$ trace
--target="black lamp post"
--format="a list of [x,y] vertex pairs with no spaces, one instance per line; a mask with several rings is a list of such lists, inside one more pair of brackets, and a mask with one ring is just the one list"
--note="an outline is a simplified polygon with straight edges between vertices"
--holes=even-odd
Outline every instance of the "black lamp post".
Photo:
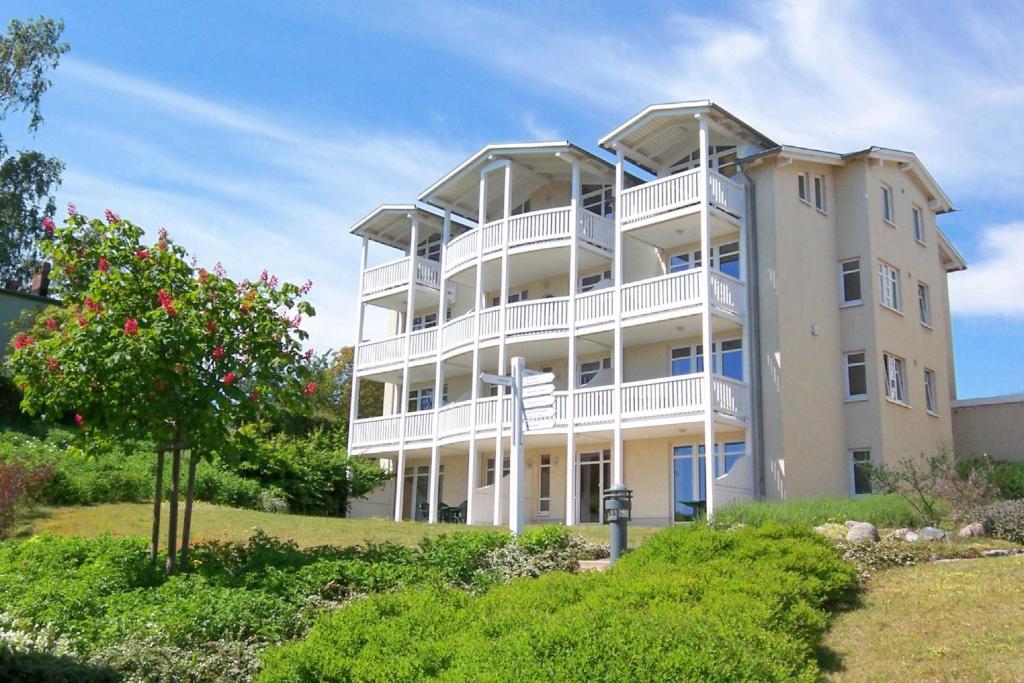
[[627,543],[627,525],[631,519],[631,515],[633,491],[620,482],[603,491],[604,522],[610,525],[610,556],[611,564],[615,563],[626,549]]

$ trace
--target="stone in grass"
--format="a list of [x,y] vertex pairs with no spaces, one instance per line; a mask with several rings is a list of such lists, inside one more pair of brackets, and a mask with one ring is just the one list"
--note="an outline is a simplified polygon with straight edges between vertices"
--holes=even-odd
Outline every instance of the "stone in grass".
[[879,534],[875,525],[865,522],[847,521],[845,525],[847,529],[846,540],[850,542],[875,542],[879,541]]
[[921,535],[913,530],[907,530],[903,536],[904,541],[913,543],[921,540]]
[[846,527],[844,525],[836,523],[826,523],[815,527],[813,529],[816,533],[820,534],[831,540],[842,540],[846,537],[847,531]]
[[1010,556],[1016,554],[1015,552],[1010,550],[1004,549],[992,549],[981,552],[982,557],[1005,557]]
[[926,526],[919,531],[921,538],[927,541],[943,541],[947,540],[947,532],[942,529],[934,527]]
[[979,522],[975,522],[965,526],[958,532],[958,536],[962,538],[966,538],[981,537],[985,536],[985,529],[983,524]]

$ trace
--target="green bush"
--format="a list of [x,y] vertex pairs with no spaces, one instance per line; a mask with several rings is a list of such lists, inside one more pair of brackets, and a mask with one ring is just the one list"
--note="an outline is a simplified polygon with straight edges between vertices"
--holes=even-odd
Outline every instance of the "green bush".
[[957,468],[961,475],[966,477],[971,470],[978,469],[986,473],[987,478],[996,488],[1000,497],[1004,499],[1024,499],[1024,462],[996,460],[983,456],[979,458],[970,458],[957,460]]
[[770,525],[733,531],[675,527],[660,533],[605,573],[548,573],[535,580],[516,579],[475,598],[459,591],[434,588],[373,596],[321,617],[305,639],[267,650],[260,681],[417,681],[421,680],[606,681],[618,680],[813,681],[820,677],[813,651],[827,625],[828,611],[856,586],[856,573],[825,541],[804,530]]
[[770,522],[808,526],[815,526],[827,523],[842,523],[848,520],[865,521],[880,527],[896,527],[919,526],[925,522],[906,501],[896,495],[877,495],[857,498],[803,498],[784,501],[764,501],[734,502],[720,508],[715,512],[712,524],[714,528],[726,528],[739,524],[757,526]]
[[980,522],[985,526],[987,533],[994,537],[1017,543],[1024,543],[1024,499],[1001,501],[982,507],[968,514],[967,521]]

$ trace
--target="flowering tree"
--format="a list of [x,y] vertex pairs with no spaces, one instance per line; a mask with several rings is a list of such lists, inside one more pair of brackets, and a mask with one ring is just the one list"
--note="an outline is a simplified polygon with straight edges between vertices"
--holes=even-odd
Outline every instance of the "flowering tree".
[[311,287],[282,283],[265,272],[255,281],[232,281],[219,264],[211,272],[197,267],[162,228],[154,245],[143,244],[143,230],[108,210],[105,221],[87,219],[69,206],[69,216],[60,228],[47,218],[42,253],[53,262],[55,283],[65,304],[62,315],[48,318],[31,333],[17,335],[9,362],[24,397],[21,408],[31,414],[54,419],[71,411],[84,436],[150,438],[158,445],[152,552],[156,558],[160,529],[160,501],[165,450],[172,452],[167,572],[176,570],[178,484],[183,450],[189,453],[185,516],[182,529],[181,564],[187,564],[196,459],[230,447],[241,424],[299,410],[318,387],[310,380],[309,353],[300,347],[307,334],[300,329],[301,318],[315,313],[302,297]]

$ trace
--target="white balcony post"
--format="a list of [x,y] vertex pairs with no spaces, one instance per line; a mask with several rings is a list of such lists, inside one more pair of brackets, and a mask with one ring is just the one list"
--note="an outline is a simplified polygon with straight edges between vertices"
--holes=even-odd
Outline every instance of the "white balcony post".
[[[502,227],[501,284],[499,298],[499,334],[498,357],[498,375],[506,375],[506,343],[505,339],[507,319],[508,277],[509,231],[509,221],[511,214],[511,192],[512,170],[510,161],[506,161],[504,168],[503,211]],[[497,394],[495,452],[495,490],[493,514],[493,524],[497,526],[501,525],[501,515],[500,496],[502,488],[503,456],[503,420],[505,400],[505,387],[499,384]]]
[[576,310],[578,271],[578,252],[579,234],[582,216],[581,209],[581,196],[580,167],[578,159],[574,158],[572,164],[571,199],[571,224],[573,228],[570,249],[569,280],[570,294],[568,315],[569,319],[569,349],[566,406],[567,430],[566,461],[566,498],[565,525],[574,525],[576,513],[575,500],[575,452],[576,448],[575,429],[575,400],[577,353],[576,332]]
[[[409,253],[409,261],[410,265],[404,328],[405,338],[404,342],[405,354],[403,361],[399,411],[401,418],[399,424],[398,463],[399,463],[398,482],[402,482],[396,488],[400,494],[400,487],[404,484],[405,454],[405,434],[408,410],[409,372],[409,355],[415,305],[415,287],[416,277],[415,258],[418,240],[418,220],[415,215],[410,215],[411,223]],[[396,500],[395,520],[401,522],[401,513],[402,495],[397,495]]]
[[483,228],[486,221],[487,195],[487,170],[483,169],[480,175],[479,206],[477,225],[475,229],[478,233],[476,238],[477,248],[474,294],[474,335],[472,359],[469,447],[469,475],[467,481],[467,524],[472,524],[474,517],[474,494],[478,483],[471,474],[476,472],[478,459],[476,429],[480,383],[480,360],[479,356],[482,306]]
[[700,185],[700,238],[703,270],[702,325],[702,337],[704,361],[704,423],[706,510],[709,518],[714,514],[715,455],[714,450],[715,437],[713,371],[714,360],[711,318],[711,276],[709,190],[708,157],[708,117],[701,115],[696,115],[699,121]]
[[614,348],[613,360],[614,384],[613,402],[614,424],[612,474],[612,481],[616,484],[624,483],[624,460],[622,432],[623,341],[622,336],[622,298],[624,282],[624,271],[621,199],[624,188],[624,156],[620,147],[616,153],[615,184],[616,205],[615,210],[615,247],[613,256],[614,268]]
[[355,346],[353,350],[353,366],[351,372],[351,384],[350,411],[348,427],[348,451],[352,452],[352,436],[355,430],[355,425],[358,418],[359,394],[360,383],[357,371],[359,359],[359,352],[363,337],[363,333],[365,310],[365,305],[362,299],[363,287],[362,288],[363,276],[366,268],[368,252],[368,237],[363,234],[360,264],[360,274],[358,287],[357,300],[358,311],[357,316],[357,333]]

